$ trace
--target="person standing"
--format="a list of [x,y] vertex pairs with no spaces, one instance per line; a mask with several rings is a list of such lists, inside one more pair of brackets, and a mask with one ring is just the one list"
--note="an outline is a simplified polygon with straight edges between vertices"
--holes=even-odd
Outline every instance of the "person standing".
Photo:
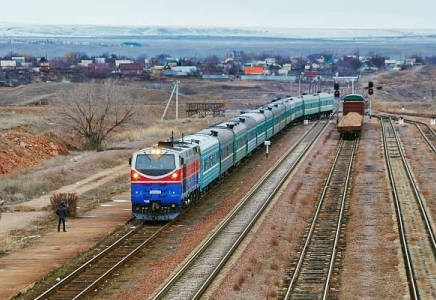
[[65,225],[65,221],[67,213],[67,210],[64,204],[65,203],[60,203],[56,210],[56,214],[57,214],[59,218],[58,225],[58,232],[60,232],[60,228],[61,222],[63,225],[63,231],[66,232]]

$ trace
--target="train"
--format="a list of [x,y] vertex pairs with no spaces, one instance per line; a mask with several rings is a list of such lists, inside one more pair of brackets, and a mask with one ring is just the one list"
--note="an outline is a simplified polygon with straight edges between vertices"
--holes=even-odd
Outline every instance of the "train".
[[200,198],[216,182],[228,174],[231,169],[236,167],[254,151],[280,132],[287,126],[302,120],[332,115],[334,95],[327,93],[317,93],[291,97],[277,98],[266,104],[256,109],[242,112],[238,115],[178,139],[171,138],[135,152],[129,157],[131,189],[131,204],[133,217],[139,220],[150,221],[169,221],[174,219],[185,209]]
[[343,99],[343,116],[341,120],[337,126],[337,130],[342,138],[348,139],[352,139],[360,136],[362,130],[364,111],[364,97],[359,94],[348,94]]

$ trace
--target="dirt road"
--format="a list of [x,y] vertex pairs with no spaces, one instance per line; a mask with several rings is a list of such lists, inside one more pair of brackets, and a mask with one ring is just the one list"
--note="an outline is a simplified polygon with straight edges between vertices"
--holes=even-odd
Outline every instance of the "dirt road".
[[[26,230],[30,234],[26,237],[31,239],[30,245],[24,248],[0,257],[0,299],[8,299],[32,287],[34,282],[66,263],[70,258],[90,248],[119,226],[126,223],[131,217],[130,198],[129,190],[119,195],[113,196],[109,202],[102,203],[95,208],[84,213],[79,213],[76,218],[67,218],[67,232],[57,232],[57,222],[53,217],[53,213],[43,209],[50,204],[48,195],[19,205],[21,212],[5,212],[0,220],[0,234],[6,234],[13,230]],[[66,186],[55,192],[75,192],[79,195],[104,184],[125,173],[128,177],[128,168],[125,164],[99,173],[73,185]],[[32,235],[32,230],[37,228],[34,222],[44,220],[53,221],[53,229],[42,235]],[[32,209],[35,211],[22,212],[26,208]]]

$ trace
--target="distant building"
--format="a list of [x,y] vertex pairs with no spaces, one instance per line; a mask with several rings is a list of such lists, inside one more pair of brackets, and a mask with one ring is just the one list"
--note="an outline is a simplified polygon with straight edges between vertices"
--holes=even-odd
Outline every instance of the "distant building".
[[245,67],[244,72],[245,75],[260,75],[264,74],[264,70],[263,67]]
[[96,57],[94,60],[96,64],[104,64],[106,62],[106,58],[104,57]]
[[125,75],[141,75],[143,72],[143,68],[141,64],[139,63],[120,63],[119,65],[119,69],[122,74]]
[[283,63],[282,70],[290,71],[289,72],[292,70],[292,64],[288,63],[284,64]]
[[317,71],[305,71],[304,73],[304,77],[307,79],[313,79],[317,77]]
[[111,70],[110,69],[109,64],[105,63],[90,63],[92,64],[88,64],[88,73],[90,76],[99,77],[104,77],[108,74],[109,74]]
[[267,66],[272,65],[276,63],[276,59],[274,58],[266,58],[265,61],[265,63]]
[[0,60],[0,65],[1,69],[15,69],[17,66],[17,62],[13,60]]
[[154,66],[149,69],[150,78],[153,79],[159,78],[163,75],[164,67],[165,66]]
[[140,47],[141,45],[140,43],[132,42],[125,42],[121,45],[124,47]]
[[166,66],[171,68],[175,67],[179,65],[179,61],[178,60],[174,60],[172,59],[168,61],[167,61],[165,65]]
[[385,65],[385,69],[388,70],[392,71],[396,70],[400,70],[401,68],[401,64],[402,66],[404,62],[403,61],[399,61],[391,59],[387,59],[389,60],[385,60],[384,65]]
[[406,58],[405,63],[407,65],[412,66],[417,64],[416,62],[416,58]]
[[81,60],[81,63],[78,65],[81,67],[85,67],[85,68],[89,66],[89,65],[93,63],[93,61],[91,60]]
[[177,66],[169,68],[164,68],[163,74],[166,76],[191,76],[195,75],[197,71],[197,67],[195,66]]
[[13,57],[11,58],[14,62],[15,61],[20,64],[26,63],[25,62],[25,57]]
[[129,60],[115,60],[115,65],[118,69],[120,65],[121,64],[126,64],[133,63],[133,61]]

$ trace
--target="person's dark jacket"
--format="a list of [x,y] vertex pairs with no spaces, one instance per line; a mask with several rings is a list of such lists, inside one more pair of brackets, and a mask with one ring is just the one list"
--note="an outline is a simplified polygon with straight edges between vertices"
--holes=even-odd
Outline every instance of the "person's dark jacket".
[[67,211],[65,206],[62,204],[60,204],[57,208],[56,213],[59,217],[61,219],[65,219],[67,215]]

